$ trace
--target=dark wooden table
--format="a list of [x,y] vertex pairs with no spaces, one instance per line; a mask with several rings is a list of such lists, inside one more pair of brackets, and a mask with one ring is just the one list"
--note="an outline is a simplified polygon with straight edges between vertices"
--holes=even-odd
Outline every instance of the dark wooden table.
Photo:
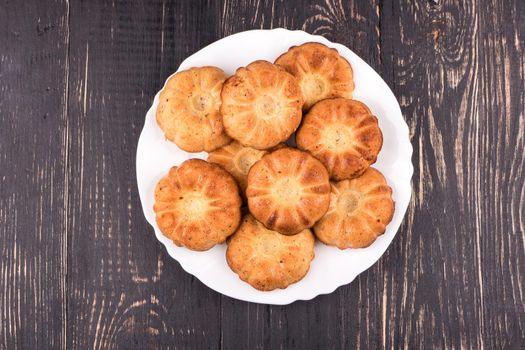
[[[94,348],[263,349],[277,348],[318,349],[434,348],[507,349],[525,348],[525,2],[520,0],[346,1],[159,1],[0,0],[0,349]],[[143,217],[136,187],[134,154],[146,112],[156,92],[185,57],[217,39],[247,29],[278,27],[305,30],[347,45],[379,72],[398,98],[409,127],[414,151],[413,196],[405,220],[391,246],[380,261],[350,284],[314,300],[285,306],[266,306],[237,301],[214,292],[187,273],[166,252]]]

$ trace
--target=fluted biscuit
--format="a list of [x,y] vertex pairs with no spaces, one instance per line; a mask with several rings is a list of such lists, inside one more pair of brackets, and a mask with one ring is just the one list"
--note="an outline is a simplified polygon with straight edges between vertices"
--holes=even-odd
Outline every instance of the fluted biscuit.
[[349,180],[345,180],[332,184],[330,207],[327,213],[314,226],[315,235],[325,244],[335,246],[341,249],[350,248],[362,248],[371,245],[377,237],[385,232],[386,226],[392,219],[394,211],[394,203],[392,199],[392,191],[382,174],[374,168],[368,168],[362,176]]
[[209,153],[207,161],[220,165],[234,177],[239,185],[240,189],[244,192],[247,185],[247,178],[248,172],[253,164],[264,156],[267,152],[262,150],[258,150],[253,148],[244,146],[234,140],[233,142]]
[[377,118],[372,114],[366,105],[358,101],[341,98],[324,100],[314,105],[305,117],[301,126],[296,135],[297,148],[308,151],[325,165],[329,172],[332,179],[337,180],[354,178],[362,174],[371,164],[375,162],[382,145],[383,140],[381,131],[379,127]]
[[310,230],[306,229],[293,236],[287,236],[268,229],[249,214],[244,217],[239,228],[229,240],[226,256],[228,264],[233,271],[238,274],[240,278],[258,290],[267,291],[279,288],[283,289],[300,280],[307,274],[311,262],[314,257],[314,237]]
[[330,196],[330,188],[328,172],[319,161],[307,153],[291,148],[283,148],[266,155],[253,165],[248,174],[248,184],[246,192],[249,210],[255,218],[263,223],[266,227],[284,234],[294,234],[312,226],[322,217],[328,208]]
[[317,102],[324,99],[337,97],[352,98],[354,88],[352,67],[347,60],[340,56],[336,49],[330,48],[322,44],[313,42],[309,42],[301,45],[292,47],[275,61],[276,64],[285,68],[286,70],[297,78],[305,99],[304,110],[308,109]]
[[265,61],[256,61],[245,67],[239,68],[234,75],[225,82],[221,95],[222,100],[221,111],[225,128],[229,136],[246,146],[258,149],[267,149],[287,140],[292,133],[296,130],[300,123],[302,116],[303,97],[296,79],[282,68]]
[[223,243],[229,235],[233,233],[239,224],[241,217],[240,209],[241,201],[235,181],[231,175],[217,165],[198,159],[191,159],[184,162],[178,167],[172,167],[167,175],[160,180],[155,189],[155,201],[154,208],[157,223],[162,233],[173,241],[176,245],[199,251],[207,250],[217,244]]
[[222,121],[222,117],[219,110],[221,102],[220,95],[222,87],[226,77],[223,71],[215,67],[200,67],[178,72],[168,80],[165,87],[160,94],[156,117],[157,123],[164,132],[167,139],[173,142],[180,148],[188,152],[210,151],[229,143],[231,139],[226,135]]

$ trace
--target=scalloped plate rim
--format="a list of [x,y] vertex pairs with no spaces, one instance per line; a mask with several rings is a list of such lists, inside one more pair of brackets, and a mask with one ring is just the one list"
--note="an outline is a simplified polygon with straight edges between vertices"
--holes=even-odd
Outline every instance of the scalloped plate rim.
[[[144,215],[149,223],[154,229],[156,237],[165,247],[169,255],[179,263],[184,271],[191,274],[212,289],[224,295],[240,300],[262,304],[285,305],[298,300],[310,300],[319,295],[330,294],[340,287],[349,284],[361,273],[365,271],[379,260],[393,240],[406,213],[411,194],[411,178],[413,174],[413,168],[411,158],[413,150],[410,142],[408,126],[402,116],[400,107],[392,91],[374,69],[347,47],[341,44],[332,42],[322,36],[310,34],[300,30],[289,30],[282,28],[273,29],[258,29],[241,32],[222,38],[199,50],[185,59],[180,65],[177,71],[189,68],[191,64],[200,53],[227,41],[241,38],[242,36],[259,35],[274,33],[286,36],[301,36],[307,40],[299,40],[295,45],[310,41],[320,42],[335,48],[344,56],[350,54],[352,65],[356,74],[356,64],[368,68],[367,74],[371,74],[381,86],[383,92],[387,93],[387,98],[395,100],[395,110],[392,114],[399,116],[400,125],[396,126],[397,131],[402,130],[403,137],[398,140],[404,156],[403,161],[398,161],[393,164],[398,166],[400,171],[399,176],[406,183],[402,190],[404,198],[403,206],[399,207],[396,201],[396,214],[401,212],[401,219],[397,223],[389,240],[380,250],[379,254],[362,265],[359,271],[355,270],[345,275],[340,275],[338,282],[327,285],[324,289],[325,284],[319,283],[317,288],[304,288],[299,290],[303,293],[283,293],[295,285],[299,285],[301,281],[285,289],[268,292],[252,291],[251,295],[247,296],[234,292],[228,287],[222,288],[210,284],[204,273],[204,269],[191,265],[178,256],[175,249],[184,249],[175,246],[169,239],[162,235],[151,216],[153,210],[144,205],[147,194],[142,181],[141,165],[144,159],[140,157],[144,151],[145,133],[149,118],[154,118],[160,92],[164,88],[169,77],[166,80],[161,90],[155,95],[152,105],[147,112],[143,128],[137,145],[136,166],[137,185]],[[378,239],[384,238],[391,228],[390,223],[385,234]],[[229,268],[224,257],[224,268]],[[316,254],[318,247],[322,244],[316,243]],[[202,154],[194,154],[198,157],[202,157]],[[337,248],[326,247],[335,251]],[[359,251],[365,251],[370,248],[366,248]],[[191,252],[195,254],[203,254],[198,252]],[[356,85],[356,91],[360,88]]]

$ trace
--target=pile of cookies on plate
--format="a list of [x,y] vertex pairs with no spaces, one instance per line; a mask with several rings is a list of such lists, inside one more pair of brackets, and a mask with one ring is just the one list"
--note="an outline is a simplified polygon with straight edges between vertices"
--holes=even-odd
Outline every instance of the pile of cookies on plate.
[[156,186],[154,208],[159,229],[177,245],[196,251],[204,251],[227,241],[226,260],[231,269],[254,288],[265,291],[286,287],[302,279],[307,273],[314,256],[315,237],[324,244],[342,249],[368,247],[384,232],[394,213],[392,191],[382,174],[370,166],[377,159],[383,140],[377,119],[364,103],[352,99],[354,87],[352,66],[336,50],[319,43],[307,43],[290,48],[273,62],[256,61],[238,69],[230,78],[218,67],[197,67],[177,73],[170,77],[160,95],[156,118],[167,139],[186,152],[208,152],[208,160],[191,159],[171,168]]

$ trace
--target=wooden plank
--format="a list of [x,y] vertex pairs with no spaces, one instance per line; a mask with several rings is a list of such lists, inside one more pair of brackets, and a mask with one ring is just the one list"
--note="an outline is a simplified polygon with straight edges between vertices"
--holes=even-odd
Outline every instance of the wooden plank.
[[[521,348],[525,342],[525,219],[525,159],[525,3],[518,1],[419,1],[415,2],[269,1],[197,2],[159,1],[78,2],[70,1],[1,2],[0,7],[0,199],[0,348],[185,348]],[[281,27],[305,30],[347,45],[374,67],[394,90],[410,128],[414,151],[414,196],[399,234],[380,261],[350,284],[326,296],[286,306],[269,306],[246,303],[218,295],[181,269],[156,240],[143,217],[135,184],[135,149],[145,113],[160,86],[186,56],[221,37],[246,29]]]
[[[269,347],[271,337],[274,330],[271,327],[270,306],[244,302],[223,296],[221,296],[221,349],[265,349]],[[218,31],[221,37],[227,36],[248,29],[272,28],[275,18],[289,18],[294,21],[293,16],[275,16],[275,2],[267,3],[259,1],[255,3],[240,0],[238,1],[222,1],[221,12],[217,14],[220,19]]]
[[510,348],[517,349],[525,347],[525,137],[525,4],[521,1],[500,2],[494,0],[486,3],[479,16],[479,37],[478,48],[480,77],[477,82],[479,91],[479,117],[473,121],[473,143],[469,159],[470,165],[478,167],[466,180],[474,185],[470,190],[471,212],[480,231],[477,248],[481,256],[480,275],[481,295],[483,302],[481,326],[483,334],[483,343],[486,348]]
[[70,127],[70,198],[68,206],[71,219],[70,232],[68,281],[70,298],[68,305],[68,348],[139,348],[170,348],[197,349],[217,348],[220,343],[220,296],[182,270],[153,235],[153,230],[145,221],[136,188],[135,159],[136,144],[148,109],[156,92],[184,58],[217,38],[213,29],[216,11],[211,4],[196,4],[192,2],[128,1],[111,2],[99,1],[79,2],[74,0],[71,4]]
[[401,235],[383,258],[385,264],[401,264],[401,269],[385,270],[385,284],[383,317],[386,321],[382,332],[383,344],[390,348],[518,348],[525,343],[522,282],[524,274],[523,221],[518,214],[523,206],[524,177],[523,172],[523,21],[519,21],[519,10],[524,8],[518,1],[502,3],[496,2],[479,4],[475,1],[430,1],[426,2],[405,2],[382,7],[381,24],[382,60],[386,79],[393,87],[410,127],[414,150],[413,162],[416,168],[413,181],[415,193]]
[[[337,323],[331,325],[325,321],[319,322],[323,326],[318,336],[305,336],[304,344],[314,343],[319,347],[342,348],[380,348],[380,338],[378,334],[383,325],[381,316],[382,306],[383,277],[385,269],[396,269],[396,265],[386,266],[381,259],[373,268],[358,276],[355,281],[348,285],[341,287],[335,292],[329,295],[314,299],[327,305],[320,305],[321,312],[326,314],[326,318],[334,318]],[[335,42],[339,42],[347,46],[362,58],[379,73],[382,73],[380,38],[380,15],[381,1],[362,2],[358,1],[343,2],[339,1],[325,1],[315,5],[304,26],[308,32],[322,35]],[[315,318],[309,329],[315,328]],[[397,235],[403,235],[402,231]]]
[[[346,328],[355,326],[352,320],[359,319],[376,324],[375,319],[369,320],[366,316],[379,313],[381,309],[374,303],[370,303],[370,310],[365,311],[357,300],[357,292],[363,287],[365,292],[364,299],[368,295],[375,300],[374,295],[381,295],[381,289],[370,290],[369,286],[372,281],[363,286],[362,282],[343,287],[331,295],[321,296],[310,302],[297,302],[288,306],[266,306],[241,302],[223,297],[222,312],[222,344],[224,349],[237,348],[241,349],[288,348],[306,349],[311,348],[340,348],[346,346],[355,347],[360,335],[353,329],[347,332]],[[249,29],[283,27],[290,29],[301,29],[313,34],[323,35],[331,40],[342,43],[351,48],[375,68],[379,68],[379,31],[378,2],[356,2],[344,3],[337,1],[297,1],[293,2],[261,1],[253,2],[241,1],[225,1],[222,6],[221,24],[220,31],[222,36]],[[372,346],[375,342],[361,344]],[[381,282],[382,273],[378,278]]]
[[384,342],[387,347],[481,348],[483,344],[480,324],[482,316],[482,303],[479,279],[481,257],[477,248],[480,232],[474,220],[476,213],[470,205],[473,200],[481,200],[468,179],[476,168],[467,166],[469,160],[473,160],[472,143],[465,142],[477,132],[472,122],[479,117],[476,103],[479,91],[476,85],[479,78],[477,16],[479,9],[473,1],[464,2],[454,1],[446,3],[438,1],[405,3],[383,8],[384,28],[382,39],[385,71],[391,72],[389,79],[409,125],[414,149],[413,161],[415,168],[413,183],[415,191],[405,223],[406,233],[400,237],[384,259],[392,263],[401,264],[403,268],[385,274],[385,283],[390,287],[385,292],[386,303],[384,313],[385,322]]
[[68,18],[66,1],[48,1],[28,2],[0,2],[0,126],[0,257],[0,349],[30,349],[63,347],[66,335],[63,328],[65,320],[66,225],[67,213],[63,209],[67,192],[66,170],[67,154],[65,146],[67,142],[65,105],[67,101],[67,72]]

